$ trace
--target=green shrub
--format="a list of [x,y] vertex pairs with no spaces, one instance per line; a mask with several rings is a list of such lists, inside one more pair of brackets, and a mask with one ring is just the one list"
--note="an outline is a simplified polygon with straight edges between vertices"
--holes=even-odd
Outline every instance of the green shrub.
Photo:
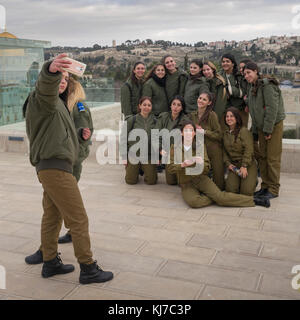
[[296,130],[294,129],[287,129],[289,130],[285,130],[283,133],[283,138],[288,139],[296,139]]

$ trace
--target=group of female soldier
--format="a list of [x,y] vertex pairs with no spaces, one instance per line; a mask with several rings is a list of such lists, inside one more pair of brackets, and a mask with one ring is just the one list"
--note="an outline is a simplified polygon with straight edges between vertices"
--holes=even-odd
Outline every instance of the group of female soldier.
[[[212,180],[219,190],[251,196],[268,207],[270,199],[278,196],[282,145],[283,121],[285,115],[282,97],[278,82],[274,77],[261,75],[256,64],[248,59],[240,62],[239,69],[233,54],[224,54],[221,60],[222,70],[218,73],[215,65],[209,61],[205,62],[195,59],[191,61],[189,74],[179,70],[172,56],[166,56],[162,59],[162,63],[154,66],[144,79],[146,68],[143,62],[137,62],[134,66],[131,76],[121,89],[121,108],[127,122],[127,134],[133,129],[144,129],[148,133],[149,145],[149,164],[143,164],[142,169],[147,184],[155,184],[157,180],[157,164],[150,164],[151,146],[151,129],[169,129],[180,128],[181,123],[189,123],[194,125],[196,130],[200,130],[204,135],[204,143],[211,169],[206,173]],[[125,179],[128,184],[137,184],[141,168],[141,164],[132,164],[127,158],[123,158],[126,169],[126,175]],[[178,180],[178,173],[166,166],[166,183],[171,184],[181,184]],[[257,181],[257,166],[259,166],[262,181],[260,190],[255,192]],[[252,120],[251,134],[248,128],[249,112]],[[160,150],[161,156],[170,151],[162,149],[160,144]],[[193,193],[199,195],[204,192],[196,189]],[[129,148],[132,144],[122,141]],[[223,179],[226,171],[227,180]]]

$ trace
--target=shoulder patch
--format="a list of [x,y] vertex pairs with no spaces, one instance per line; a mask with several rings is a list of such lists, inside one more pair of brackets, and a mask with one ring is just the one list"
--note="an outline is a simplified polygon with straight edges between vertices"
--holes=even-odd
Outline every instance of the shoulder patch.
[[85,109],[84,105],[80,102],[78,102],[77,105],[78,111],[81,112],[85,111]]

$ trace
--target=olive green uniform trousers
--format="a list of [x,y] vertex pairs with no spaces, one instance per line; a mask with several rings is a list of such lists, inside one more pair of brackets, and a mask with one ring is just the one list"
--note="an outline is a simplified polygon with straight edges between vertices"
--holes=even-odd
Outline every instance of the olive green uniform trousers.
[[139,177],[139,173],[140,169],[142,169],[144,173],[144,179],[145,183],[149,185],[153,185],[156,184],[157,180],[157,171],[156,167],[158,167],[154,164],[131,164],[128,160],[128,163],[126,169],[126,173],[125,180],[127,184],[133,185],[138,183]]
[[245,195],[253,196],[256,187],[257,173],[257,169],[255,161],[253,161],[251,165],[247,168],[248,174],[247,178],[242,178],[230,170],[229,171],[228,176],[225,182],[226,186],[225,190],[227,192],[244,194]]
[[41,233],[41,245],[43,253],[43,257],[44,261],[48,261],[54,259],[57,254],[59,232],[60,232],[63,219],[70,229],[72,237],[75,255],[79,263],[89,264],[93,263],[90,240],[88,226],[88,218],[85,210],[80,192],[75,177],[70,173],[56,169],[47,169],[38,172],[38,177],[44,189],[43,200],[43,205],[44,213],[42,218]]
[[261,188],[266,189],[273,194],[277,195],[279,194],[280,182],[279,184],[280,178],[281,159],[282,149],[283,125],[283,120],[282,120],[276,124],[273,129],[272,136],[270,140],[265,140],[264,133],[260,130],[258,130],[259,138],[259,147],[260,155],[259,164],[261,175],[262,181]]
[[173,174],[169,172],[168,168],[166,165],[165,173],[166,183],[169,185],[176,185],[178,184],[177,175],[178,174]]
[[242,125],[247,128],[248,128],[249,114],[250,113],[243,110],[238,110],[239,113],[242,119]]
[[182,194],[183,198],[188,205],[193,208],[199,208],[207,206],[214,202],[221,206],[244,207],[251,207],[255,206],[255,204],[252,196],[249,196],[221,191],[216,185],[207,175],[201,175],[195,178],[190,182],[181,186],[182,188]]
[[[82,168],[82,162],[77,162],[73,167],[73,175],[76,179],[77,183],[79,182],[81,176]],[[66,221],[64,221],[64,224],[67,229],[70,229],[69,226],[68,226]],[[70,230],[68,230],[67,234],[71,234]],[[40,246],[40,250],[43,251],[42,246]]]
[[220,144],[215,142],[213,143],[209,143],[207,146],[207,152],[210,162],[213,173],[213,180],[220,190],[224,190],[225,185],[224,174],[223,152],[223,150]]
[[73,175],[76,179],[77,182],[79,182],[81,176],[82,168],[82,162],[77,162],[73,167]]

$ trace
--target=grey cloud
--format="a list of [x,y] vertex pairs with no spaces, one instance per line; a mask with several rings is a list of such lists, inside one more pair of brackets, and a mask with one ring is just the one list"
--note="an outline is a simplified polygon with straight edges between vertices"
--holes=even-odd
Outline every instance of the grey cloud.
[[200,40],[211,41],[225,39],[230,40],[234,39],[241,40],[274,34],[297,33],[291,26],[292,15],[291,11],[292,5],[300,4],[299,1],[278,1],[256,0],[226,1],[220,0],[211,2],[205,1],[180,0],[175,1],[143,0],[127,0],[123,1],[113,0],[74,0],[70,1],[64,0],[40,1],[34,0],[2,0],[1,4],[7,8],[7,20],[8,30],[20,37],[37,39],[50,40],[53,45],[70,45],[87,46],[95,43],[104,44],[111,44],[111,40],[115,39],[119,44],[129,39],[142,39],[151,38],[155,40],[161,39],[192,43]]

